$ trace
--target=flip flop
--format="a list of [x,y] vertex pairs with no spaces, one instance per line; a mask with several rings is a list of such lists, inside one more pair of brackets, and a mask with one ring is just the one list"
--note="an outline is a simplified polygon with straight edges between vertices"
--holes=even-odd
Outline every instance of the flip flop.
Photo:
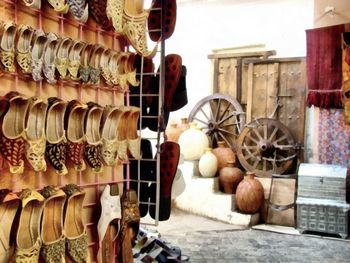
[[[163,142],[160,147],[160,186],[159,209],[159,221],[164,221],[169,219],[171,212],[171,194],[172,186],[176,173],[178,165],[180,153],[180,148],[178,143],[169,141]],[[152,183],[150,187],[150,198],[151,202],[156,203],[156,184]],[[156,212],[156,205],[152,204],[149,209],[150,216],[155,220]]]
[[[148,27],[150,39],[153,41],[160,41],[161,37],[165,40],[172,36],[175,28],[176,23],[176,19],[177,7],[176,0],[163,0],[164,4],[164,10],[161,10],[162,4],[162,0],[152,0],[152,9],[150,12],[148,19]],[[160,22],[162,17],[162,23]]]
[[[140,216],[142,217],[146,216],[148,212],[149,192],[149,182],[140,182],[140,189],[137,181],[138,179],[138,160],[130,160],[130,188],[135,190],[139,195],[139,204]],[[154,161],[144,160],[140,160],[140,181],[156,181],[156,164]],[[143,159],[152,159],[153,155],[151,142],[147,139],[141,139],[141,150]]]

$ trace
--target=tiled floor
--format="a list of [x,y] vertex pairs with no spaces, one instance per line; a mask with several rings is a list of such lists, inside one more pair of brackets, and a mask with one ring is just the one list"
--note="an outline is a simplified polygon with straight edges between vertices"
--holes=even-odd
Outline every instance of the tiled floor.
[[350,262],[350,240],[332,239],[306,235],[291,235],[251,229],[246,229],[186,213],[179,210],[174,210],[169,220],[160,223],[157,229],[161,235],[162,239],[170,243],[181,248],[182,253],[190,257],[190,262],[199,263],[209,263],[217,262],[221,263],[244,262],[330,262]]

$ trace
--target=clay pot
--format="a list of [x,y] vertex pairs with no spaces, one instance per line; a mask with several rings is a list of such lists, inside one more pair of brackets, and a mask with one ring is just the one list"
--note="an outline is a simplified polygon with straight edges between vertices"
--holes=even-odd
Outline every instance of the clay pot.
[[228,161],[226,165],[226,167],[222,168],[219,172],[219,180],[220,188],[223,189],[223,192],[229,194],[236,194],[236,189],[239,183],[243,180],[244,176],[243,172],[238,168],[234,167],[234,162],[232,161]]
[[216,175],[217,169],[217,160],[216,156],[212,153],[212,148],[207,148],[206,152],[202,155],[199,161],[199,170],[200,174],[204,177],[213,177]]
[[190,128],[190,124],[189,123],[188,118],[181,118],[181,125],[180,123],[179,128],[181,129],[181,133],[182,132]]
[[231,148],[225,146],[225,142],[223,141],[218,141],[218,147],[213,149],[213,154],[217,157],[218,161],[218,170],[220,170],[225,167],[228,161],[232,161],[235,165],[236,159],[235,154]]
[[209,141],[208,137],[204,132],[197,128],[197,124],[195,123],[191,123],[190,128],[184,131],[180,136],[178,140],[178,142],[180,146],[181,153],[183,154],[185,160],[186,160],[190,161],[199,160],[209,146]]
[[255,175],[253,172],[247,172],[245,178],[239,184],[236,191],[236,204],[241,212],[250,213],[256,213],[262,207],[264,200],[264,190],[262,184],[258,180],[254,179]]
[[182,129],[179,127],[177,123],[171,123],[170,126],[168,126],[165,132],[167,137],[167,141],[179,142],[178,141],[178,139],[181,133],[182,133]]

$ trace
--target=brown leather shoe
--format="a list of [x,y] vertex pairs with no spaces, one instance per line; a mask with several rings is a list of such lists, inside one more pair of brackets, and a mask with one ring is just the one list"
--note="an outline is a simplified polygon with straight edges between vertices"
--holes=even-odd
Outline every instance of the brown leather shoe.
[[108,31],[112,29],[112,23],[108,18],[106,12],[107,4],[107,0],[89,0],[88,3],[89,7],[89,11],[93,18],[97,23],[97,24],[103,28],[103,29]]

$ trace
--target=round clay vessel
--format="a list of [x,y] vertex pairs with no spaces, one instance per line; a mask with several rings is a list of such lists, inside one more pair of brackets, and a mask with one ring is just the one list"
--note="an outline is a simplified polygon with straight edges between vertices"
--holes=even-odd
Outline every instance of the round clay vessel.
[[200,174],[204,177],[213,177],[216,175],[217,169],[217,160],[216,156],[212,153],[212,148],[207,148],[206,152],[202,155],[199,161],[199,170]]
[[213,149],[213,154],[217,157],[218,161],[218,170],[219,170],[225,167],[228,161],[233,161],[234,165],[236,161],[236,159],[235,154],[231,148],[225,146],[225,142],[223,141],[218,141],[218,147]]
[[245,178],[239,184],[236,191],[236,204],[240,211],[246,213],[252,214],[257,212],[263,204],[264,200],[264,190],[262,184],[258,180],[254,179],[255,175],[253,172],[247,172]]
[[226,167],[222,168],[219,172],[219,182],[220,186],[224,193],[231,194],[236,194],[236,189],[239,183],[243,180],[244,176],[244,173],[238,168],[234,167],[234,162],[232,161],[228,161],[226,165]]
[[170,126],[168,126],[165,132],[167,137],[167,141],[179,142],[178,141],[178,139],[181,133],[182,133],[182,129],[179,127],[177,123],[171,123]]

